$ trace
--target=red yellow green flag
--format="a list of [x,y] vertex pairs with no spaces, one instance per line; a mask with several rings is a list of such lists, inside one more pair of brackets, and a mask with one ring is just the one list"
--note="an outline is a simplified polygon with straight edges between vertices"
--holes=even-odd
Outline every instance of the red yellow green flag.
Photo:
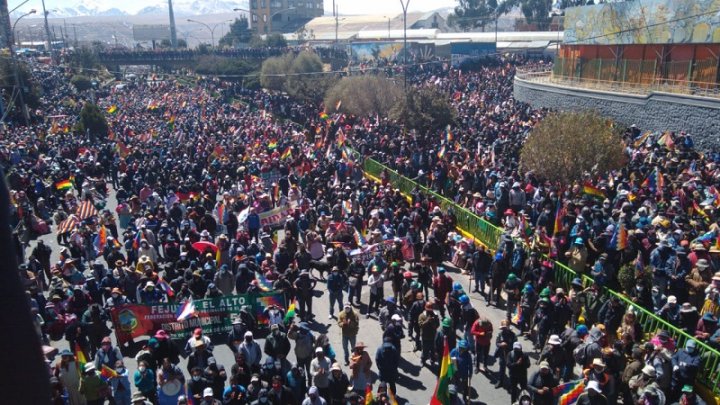
[[84,370],[85,365],[87,362],[87,360],[84,353],[78,343],[76,343],[75,346],[75,355],[78,367],[78,368],[82,373]]
[[445,338],[443,355],[440,367],[440,373],[438,377],[438,381],[432,399],[431,397],[430,405],[450,405],[450,397],[448,389],[454,373],[454,367],[450,358],[450,350],[447,338]]
[[374,401],[372,392],[372,388],[371,384],[367,384],[366,386],[365,395],[365,399],[364,404],[367,405],[372,405],[373,401]]

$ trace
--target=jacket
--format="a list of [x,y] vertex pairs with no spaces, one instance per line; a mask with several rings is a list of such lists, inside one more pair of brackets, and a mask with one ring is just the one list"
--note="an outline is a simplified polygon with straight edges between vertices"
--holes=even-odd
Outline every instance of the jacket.
[[424,311],[419,315],[418,319],[418,323],[420,327],[420,333],[422,341],[431,341],[435,338],[437,330],[439,326],[439,320],[437,315],[433,312]]
[[376,357],[375,361],[378,368],[381,380],[388,382],[394,382],[398,376],[398,367],[400,359],[400,354],[395,346],[389,342],[385,342],[376,350]]
[[82,377],[80,383],[79,388],[79,392],[84,396],[87,401],[94,401],[104,397],[107,392],[108,384],[102,379],[98,373],[88,376]]
[[492,339],[493,331],[493,327],[491,323],[487,320],[482,318],[478,318],[472,325],[471,332],[474,338],[476,343],[481,346],[490,346]]
[[359,316],[355,310],[351,309],[350,313],[348,313],[344,310],[339,313],[338,318],[338,325],[342,331],[342,335],[348,337],[353,337],[357,335],[359,330]]

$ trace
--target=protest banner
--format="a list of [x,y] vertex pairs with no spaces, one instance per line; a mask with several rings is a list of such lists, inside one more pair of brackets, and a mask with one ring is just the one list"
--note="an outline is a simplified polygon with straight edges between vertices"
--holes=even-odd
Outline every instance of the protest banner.
[[279,180],[282,176],[279,170],[274,169],[267,172],[262,172],[260,177],[263,181],[264,185],[269,188],[273,183],[277,184]]
[[[238,314],[243,306],[250,306],[252,313],[261,314],[270,303],[284,307],[284,296],[282,291],[259,294],[248,294],[228,296],[210,299],[193,300],[195,310],[194,314],[178,322],[178,310],[184,303],[165,303],[148,305],[140,304],[131,304],[111,309],[111,318],[116,334],[117,341],[121,345],[141,336],[152,335],[158,330],[163,329],[174,339],[183,339],[188,338],[195,328],[202,328],[204,333],[209,335],[229,332],[232,328],[232,319],[234,315]],[[258,317],[259,324],[264,324],[263,318]]]

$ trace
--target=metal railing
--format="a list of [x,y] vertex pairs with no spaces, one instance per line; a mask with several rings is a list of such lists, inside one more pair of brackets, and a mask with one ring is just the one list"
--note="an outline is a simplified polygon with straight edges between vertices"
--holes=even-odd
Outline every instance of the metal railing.
[[[370,158],[366,158],[363,163],[364,172],[374,178],[379,179],[385,178],[388,183],[405,195],[410,195],[416,190],[435,201],[445,211],[451,210],[457,219],[458,228],[471,236],[477,241],[493,250],[498,246],[503,230],[480,217],[474,213],[428,188],[423,186]],[[625,295],[603,287],[601,298],[618,297],[627,308],[632,308],[635,312],[638,320],[646,334],[653,334],[661,329],[668,331],[676,342],[678,347],[682,348],[689,339],[696,340],[684,331],[665,321],[646,309],[629,300]],[[720,395],[720,353],[703,342],[695,340],[702,360],[702,366],[696,380],[715,395]],[[555,282],[557,286],[563,287],[566,291],[570,289],[572,280],[576,278],[582,278],[584,286],[592,283],[593,279],[585,275],[579,274],[563,264],[544,255],[544,259],[550,261],[554,266]]]
[[712,98],[720,98],[720,84],[708,82],[692,81],[660,78],[654,77],[648,81],[636,82],[631,82],[599,79],[583,77],[561,75],[549,70],[540,72],[518,72],[515,76],[519,79],[531,82],[552,84],[571,87],[646,96],[654,92],[670,93]]

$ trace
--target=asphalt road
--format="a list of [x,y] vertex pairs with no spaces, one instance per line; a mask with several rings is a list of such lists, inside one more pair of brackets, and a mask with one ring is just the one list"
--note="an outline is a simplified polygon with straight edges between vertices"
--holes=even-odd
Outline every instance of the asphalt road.
[[[400,377],[397,383],[397,397],[400,404],[424,405],[428,403],[435,389],[437,378],[437,368],[420,367],[420,352],[414,352],[412,342],[406,339],[402,345],[400,369]],[[314,299],[313,306],[315,319],[311,326],[315,334],[326,333],[337,355],[337,359],[342,362],[341,332],[334,319],[328,319],[329,300],[323,283],[319,283],[317,289],[324,292],[322,296]],[[497,362],[493,362],[488,373],[475,374],[470,382],[473,389],[472,404],[510,404],[510,396],[507,390],[495,388],[495,374],[498,369]],[[365,343],[374,363],[375,351],[382,343],[382,331],[376,319],[362,316],[360,322],[360,330],[357,340]],[[470,293],[471,302],[481,315],[490,319],[496,332],[505,314],[504,310],[487,306],[483,297],[477,293]],[[226,345],[217,343],[213,352],[218,364],[224,365],[228,373],[235,357]],[[53,233],[41,237],[53,250],[52,260],[57,262],[61,246],[57,244],[53,227]],[[459,281],[471,292],[469,276],[463,275],[448,265],[448,272],[454,280]],[[531,351],[532,343],[521,336],[521,341],[526,352],[530,352],[532,365],[529,375],[536,369],[535,362],[536,356]],[[126,358],[125,363],[131,377],[137,367],[136,360]],[[369,289],[364,285],[361,310],[364,315],[369,296]],[[116,205],[113,191],[107,203],[107,208],[114,212]],[[67,342],[64,340],[50,343],[61,350],[67,347]],[[186,360],[182,359],[179,365],[182,370],[186,370]],[[287,358],[291,362],[295,361],[293,349]],[[29,251],[34,247],[37,241],[31,241]],[[264,343],[264,339],[257,339],[262,347]],[[225,342],[224,337],[220,337],[217,342]],[[494,338],[490,353],[494,353]],[[372,372],[376,373],[377,369],[374,364]],[[343,371],[348,372],[348,368],[343,365]],[[391,291],[389,284],[384,291]],[[180,342],[180,347],[184,346],[185,342]],[[373,378],[377,383],[377,374]],[[378,389],[375,383],[374,390]]]

